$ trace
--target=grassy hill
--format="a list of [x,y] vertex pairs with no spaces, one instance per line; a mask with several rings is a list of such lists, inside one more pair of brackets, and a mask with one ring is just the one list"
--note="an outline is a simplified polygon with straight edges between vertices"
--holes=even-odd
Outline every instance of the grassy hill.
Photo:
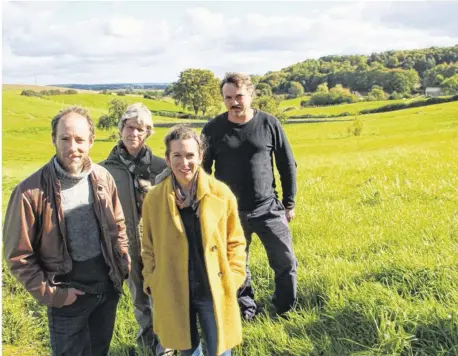
[[311,107],[301,107],[300,104],[301,100],[306,100],[303,98],[299,98],[286,100],[281,103],[282,109],[291,108],[285,112],[287,116],[297,116],[309,114],[316,115],[336,115],[344,113],[357,114],[362,110],[378,108],[387,105],[399,103],[408,103],[419,100],[425,100],[424,96],[419,98],[407,99],[391,100],[369,101],[363,101],[355,103],[329,106]]
[[[233,351],[237,355],[458,355],[458,349],[458,137],[458,102],[392,112],[360,116],[362,127],[361,137],[348,134],[354,122],[338,122],[286,125],[285,130],[292,146],[298,166],[298,188],[296,218],[291,225],[298,262],[298,309],[285,320],[266,315],[250,323],[244,323],[244,344]],[[13,186],[48,161],[54,152],[50,136],[49,119],[63,104],[56,101],[13,96],[6,91],[3,96],[3,214]],[[23,355],[49,355],[46,309],[37,306],[5,269],[3,276],[3,344],[5,356],[18,354],[19,346]],[[273,276],[260,243],[255,237],[250,262],[258,299],[270,307],[270,296],[273,290]],[[125,355],[127,346],[134,344],[136,326],[129,297],[124,296],[119,306],[112,355]],[[97,131],[97,139],[90,156],[97,162],[106,157],[115,142],[106,141],[106,134]],[[158,128],[147,144],[160,156],[164,150],[162,139],[167,129]],[[88,108],[95,117],[104,110],[96,102]],[[78,94],[64,100],[84,100]]]
[[[2,95],[4,104],[2,108],[3,126],[3,130],[16,129],[22,130],[24,125],[28,128],[45,128],[49,127],[51,118],[62,108],[71,105],[79,105],[87,109],[95,123],[101,115],[107,114],[110,100],[118,99],[129,104],[140,102],[144,103],[150,110],[185,111],[181,107],[177,107],[170,99],[158,100],[145,99],[141,96],[137,95],[127,95],[122,97],[111,95],[105,95],[87,91],[74,95],[60,95],[41,97],[34,97],[20,96],[23,86],[4,86]],[[153,121],[158,123],[173,122],[186,122],[189,120],[181,119],[176,119],[160,116],[153,116]],[[38,87],[34,90],[44,89],[46,87]]]

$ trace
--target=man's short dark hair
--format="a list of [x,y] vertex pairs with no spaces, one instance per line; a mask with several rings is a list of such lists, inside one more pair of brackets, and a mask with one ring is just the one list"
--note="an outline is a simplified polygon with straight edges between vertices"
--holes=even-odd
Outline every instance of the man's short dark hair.
[[242,73],[232,72],[228,72],[230,73],[226,73],[224,79],[221,81],[220,86],[220,91],[222,96],[223,94],[222,89],[225,84],[233,84],[238,88],[240,88],[245,85],[247,89],[254,98],[255,92],[255,88],[253,84],[249,75]]

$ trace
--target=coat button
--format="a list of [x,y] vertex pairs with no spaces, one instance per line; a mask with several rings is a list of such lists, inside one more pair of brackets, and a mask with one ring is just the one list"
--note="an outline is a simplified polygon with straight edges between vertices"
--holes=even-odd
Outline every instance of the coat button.
[[222,271],[221,273],[220,271],[218,274],[219,277],[222,277],[223,275]]
[[217,250],[217,246],[215,245],[211,247],[211,251],[213,251],[213,252]]

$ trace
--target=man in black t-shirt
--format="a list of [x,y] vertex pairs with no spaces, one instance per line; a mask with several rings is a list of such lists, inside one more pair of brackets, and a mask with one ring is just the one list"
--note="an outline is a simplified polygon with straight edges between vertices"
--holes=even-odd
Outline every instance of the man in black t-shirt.
[[[250,107],[254,94],[254,87],[248,75],[236,73],[227,73],[220,86],[224,102],[228,110],[206,124],[202,132],[208,145],[202,166],[208,173],[212,172],[213,161],[215,164],[215,177],[229,185],[237,198],[240,218],[247,242],[247,279],[239,291],[238,299],[243,317],[248,320],[252,319],[257,312],[248,264],[248,255],[252,232],[259,236],[266,250],[270,266],[275,271],[275,290],[272,300],[278,314],[282,315],[294,306],[296,299],[296,269],[297,263],[293,249],[291,233],[287,224],[294,218],[294,199],[296,192],[296,165],[291,148],[279,120],[267,113]],[[283,195],[281,202],[277,197],[274,173],[274,158],[280,177]]]

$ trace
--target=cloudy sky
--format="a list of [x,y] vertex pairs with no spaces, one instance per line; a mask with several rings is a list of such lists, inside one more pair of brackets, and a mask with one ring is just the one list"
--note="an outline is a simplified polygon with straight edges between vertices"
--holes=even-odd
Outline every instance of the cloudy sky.
[[34,84],[36,78],[36,84],[148,82],[171,82],[176,80],[180,72],[188,68],[204,68],[212,70],[219,78],[229,71],[239,71],[255,74],[264,74],[307,59],[333,54],[367,54],[393,49],[411,49],[435,46],[450,46],[458,44],[458,2],[289,2],[285,1],[273,2],[197,2],[193,1],[173,2],[36,2],[17,2],[3,0],[2,83]]

